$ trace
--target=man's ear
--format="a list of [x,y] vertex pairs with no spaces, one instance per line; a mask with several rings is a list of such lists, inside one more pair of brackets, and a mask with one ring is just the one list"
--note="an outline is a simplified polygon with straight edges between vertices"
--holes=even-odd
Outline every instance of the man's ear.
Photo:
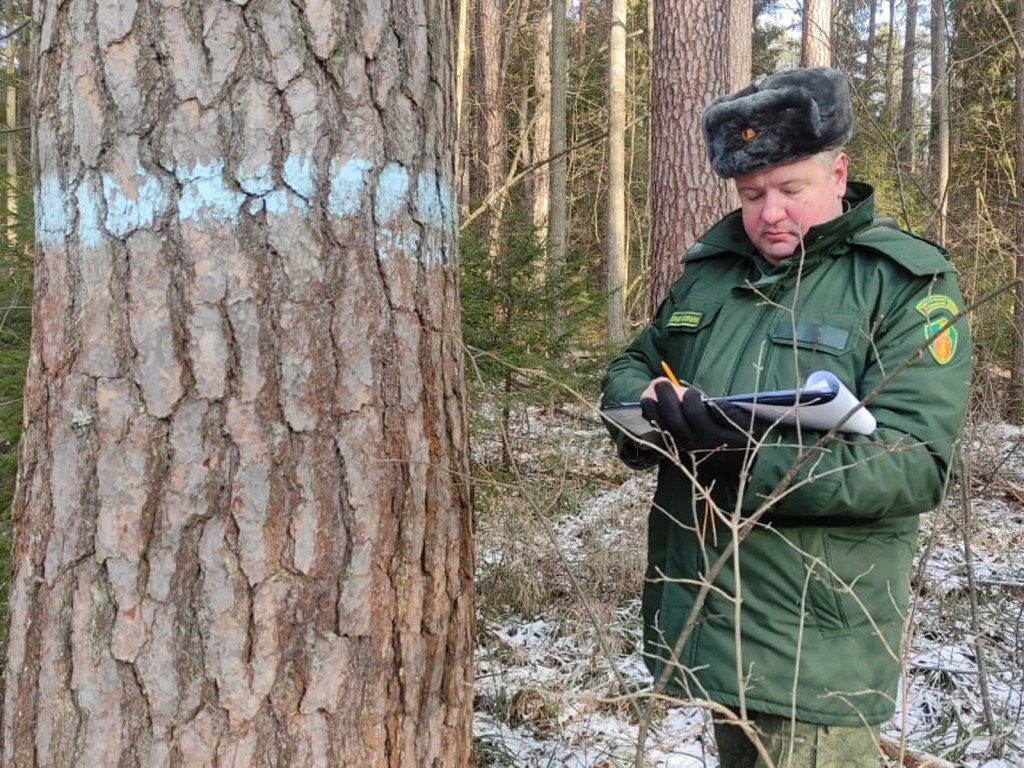
[[846,191],[848,168],[848,158],[845,152],[839,152],[836,156],[833,162],[832,173],[837,189],[838,195],[841,199],[845,195]]

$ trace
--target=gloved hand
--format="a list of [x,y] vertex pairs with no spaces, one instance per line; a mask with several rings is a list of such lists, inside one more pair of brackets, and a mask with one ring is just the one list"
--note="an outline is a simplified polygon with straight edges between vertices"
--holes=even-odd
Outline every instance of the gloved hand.
[[744,458],[746,446],[763,434],[764,428],[746,410],[731,404],[705,404],[698,389],[687,388],[681,401],[671,383],[660,380],[653,385],[657,399],[646,397],[641,399],[641,410],[644,417],[656,424],[671,436],[678,450],[694,453],[716,452],[709,457],[717,471],[728,469],[738,471]]

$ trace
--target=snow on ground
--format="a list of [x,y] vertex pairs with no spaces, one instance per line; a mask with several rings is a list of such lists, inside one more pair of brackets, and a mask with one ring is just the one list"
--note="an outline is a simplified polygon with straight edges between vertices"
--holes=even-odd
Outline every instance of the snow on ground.
[[[609,768],[635,765],[638,707],[651,706],[642,692],[650,682],[640,657],[639,587],[642,576],[646,513],[654,486],[653,474],[629,473],[614,459],[603,429],[583,406],[561,406],[557,409],[528,409],[511,437],[517,458],[504,484],[491,489],[487,508],[478,514],[478,629],[474,727],[478,764],[501,766],[556,766]],[[904,680],[896,716],[882,731],[896,740],[905,732],[908,746],[971,768],[1024,767],[1024,431],[1007,425],[984,425],[970,430],[964,452],[971,468],[971,569],[964,550],[961,493],[956,486],[943,509],[924,518],[921,541],[923,563]],[[696,708],[656,706],[643,751],[644,765],[662,768],[717,767],[707,714]],[[500,456],[500,441],[473,438],[476,465],[494,467]],[[993,757],[991,729],[1004,744],[1000,759]],[[968,572],[973,576],[976,598],[972,616]],[[979,646],[986,674],[979,673]]]

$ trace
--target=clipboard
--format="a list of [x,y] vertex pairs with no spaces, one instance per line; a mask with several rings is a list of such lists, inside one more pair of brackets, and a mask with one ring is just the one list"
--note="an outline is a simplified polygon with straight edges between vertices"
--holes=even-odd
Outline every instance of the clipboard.
[[[839,432],[868,435],[874,432],[877,425],[874,417],[866,407],[860,407],[844,420],[845,416],[859,403],[859,399],[832,372],[816,371],[808,376],[803,386],[790,389],[746,393],[704,398],[707,403],[730,403],[743,408],[763,420],[774,423],[795,424],[803,428],[821,431],[829,431],[842,421]],[[638,441],[662,445],[661,428],[644,418],[639,402],[631,402],[600,409],[602,418]]]
[[790,407],[826,404],[832,402],[838,395],[842,386],[834,376],[822,377],[811,383],[815,374],[811,374],[804,387],[763,392],[755,392],[724,396],[703,398],[705,402],[716,403],[731,403],[741,405],[753,405]]

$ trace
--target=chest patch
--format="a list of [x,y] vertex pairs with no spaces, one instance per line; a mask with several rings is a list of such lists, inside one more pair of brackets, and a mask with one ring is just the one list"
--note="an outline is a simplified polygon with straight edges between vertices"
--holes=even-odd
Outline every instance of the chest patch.
[[680,310],[673,313],[670,318],[667,325],[668,328],[696,328],[703,317],[703,312],[691,310]]
[[[925,339],[932,339],[928,347],[929,352],[937,364],[942,365],[947,364],[955,357],[958,341],[958,331],[953,325],[942,328],[960,311],[955,302],[948,296],[941,294],[933,294],[921,300],[914,308],[925,317],[923,329]],[[941,334],[935,335],[941,329]]]

